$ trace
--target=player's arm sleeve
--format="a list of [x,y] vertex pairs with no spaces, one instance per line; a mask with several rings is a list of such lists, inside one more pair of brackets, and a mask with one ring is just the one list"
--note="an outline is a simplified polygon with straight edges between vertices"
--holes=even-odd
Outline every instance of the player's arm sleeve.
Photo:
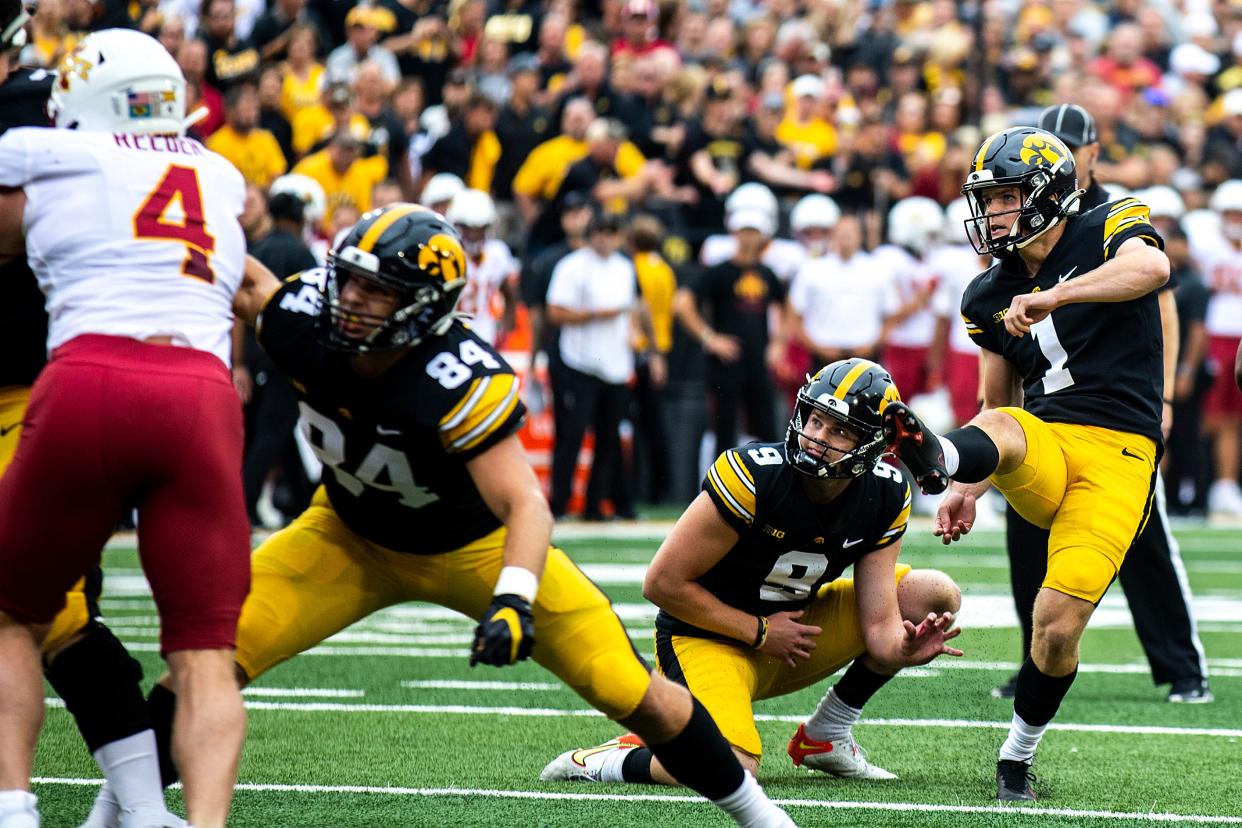
[[[907,527],[912,505],[912,492],[908,482],[903,484],[902,488],[904,492],[896,515],[887,526],[873,547],[876,549],[890,546],[898,541],[905,534]],[[889,509],[888,514],[893,513]]]
[[724,520],[734,529],[741,532],[751,527],[755,520],[757,497],[756,478],[752,470],[747,466],[742,451],[731,449],[722,453],[708,470],[702,488],[709,496]]
[[1114,257],[1124,242],[1135,237],[1141,238],[1148,244],[1161,250],[1165,249],[1163,239],[1150,223],[1150,209],[1136,198],[1125,198],[1109,206],[1109,211],[1104,221],[1103,236],[1103,254],[1105,262]]
[[447,453],[459,456],[465,461],[481,454],[505,438],[517,432],[524,420],[526,409],[520,399],[518,378],[513,373],[498,373],[476,378],[464,387],[464,393],[453,407],[439,419],[439,430],[441,443]]
[[969,337],[977,346],[1000,354],[1002,350],[994,335],[985,325],[982,314],[986,312],[974,300],[974,293],[969,287],[962,298],[960,317]]
[[269,299],[259,315],[256,328],[256,340],[280,369],[294,379],[304,378],[315,369],[313,363],[321,350],[316,339],[317,318],[319,311],[319,288],[312,282],[303,281],[304,276],[312,280],[317,272],[322,276],[322,270],[291,276]]

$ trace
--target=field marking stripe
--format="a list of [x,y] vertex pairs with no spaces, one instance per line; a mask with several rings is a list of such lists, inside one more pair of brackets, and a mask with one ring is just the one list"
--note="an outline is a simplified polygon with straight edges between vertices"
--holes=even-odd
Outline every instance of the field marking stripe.
[[[601,713],[592,709],[568,709],[509,707],[482,707],[463,705],[416,705],[352,704],[321,702],[268,702],[245,700],[245,707],[250,710],[302,712],[387,713],[482,715],[499,715],[533,717],[603,717]],[[1242,729],[1218,728],[1199,728],[1164,726],[1055,723],[1048,725],[1051,730],[1147,735],[1203,736],[1233,738],[1242,738]],[[1011,723],[966,720],[887,718],[861,719],[860,726],[933,727],[956,729],[1008,729]],[[801,715],[756,714],[755,721],[768,722],[801,723],[805,717]],[[50,698],[44,700],[48,708],[64,708],[64,703],[60,699]]]
[[[238,783],[235,790],[251,792],[338,793],[430,797],[486,797],[550,801],[645,802],[707,805],[706,801],[698,797],[672,794],[608,794],[453,788],[428,788],[275,784],[265,783]],[[1012,814],[1019,812],[1029,815],[1081,818],[1092,818],[1187,824],[1242,824],[1242,817],[1161,813],[1120,812],[1027,806],[979,806],[892,802],[863,802],[787,799],[774,799],[780,807],[820,808],[850,810],[870,810],[903,812],[924,811],[971,814]],[[34,784],[88,786],[101,785],[104,780],[46,777],[32,778]]]

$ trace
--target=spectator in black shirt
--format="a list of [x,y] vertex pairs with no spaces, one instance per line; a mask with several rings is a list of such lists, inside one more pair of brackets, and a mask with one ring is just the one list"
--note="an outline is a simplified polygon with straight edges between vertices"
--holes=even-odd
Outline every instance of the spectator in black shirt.
[[359,65],[353,86],[357,111],[369,121],[370,133],[367,142],[376,154],[386,155],[390,174],[400,185],[405,199],[413,202],[417,193],[416,183],[413,179],[408,159],[409,139],[400,120],[392,110],[389,95],[390,88],[379,66],[368,60]]
[[282,72],[278,66],[270,65],[264,68],[260,76],[258,91],[260,103],[259,127],[268,130],[276,139],[286,160],[287,166],[291,169],[297,160],[292,147],[292,126],[285,116],[281,105],[282,83]]
[[295,23],[303,23],[314,28],[321,48],[332,42],[329,34],[318,12],[307,7],[306,0],[272,0],[266,13],[259,18],[251,33],[251,38],[265,61],[280,59],[284,57],[287,49],[290,29]]
[[260,64],[260,54],[251,41],[239,38],[235,31],[235,0],[204,0],[199,35],[207,45],[208,57],[206,72],[206,80],[222,93],[226,93],[231,87],[244,81],[257,81]]
[[[737,240],[738,250],[731,260],[707,269],[691,287],[678,288],[674,305],[677,319],[708,353],[707,384],[714,398],[714,428],[717,448],[738,445],[738,410],[743,405],[747,410],[749,432],[764,442],[777,439],[774,405],[774,390],[768,366],[782,357],[786,336],[783,323],[786,286],[760,260],[772,219],[759,210],[743,209],[730,214],[728,229]],[[769,312],[774,307],[780,310],[781,323],[774,335],[769,332]],[[709,321],[700,313],[700,307],[706,308]]]
[[[427,106],[439,105],[443,100],[442,89],[449,75],[451,63],[454,59],[451,39],[445,20],[438,15],[414,16],[405,7],[408,0],[391,0],[382,4],[395,12],[398,21],[396,31],[404,33],[385,40],[382,45],[396,55],[403,77],[416,78],[422,83]],[[418,0],[411,0],[411,6]]]
[[513,179],[521,165],[534,148],[552,136],[553,123],[549,113],[533,104],[540,82],[538,61],[532,54],[520,54],[510,60],[507,71],[511,84],[510,98],[498,114],[496,125],[496,133],[501,145],[501,153],[493,180],[492,194],[499,202],[512,202],[514,197],[512,187]]
[[725,77],[719,74],[708,86],[702,117],[689,123],[677,163],[678,182],[693,184],[698,196],[697,203],[690,211],[689,223],[699,239],[703,238],[724,223],[724,198],[741,183],[745,160],[744,132],[739,119],[739,108],[733,98],[732,89]]
[[783,116],[786,102],[780,93],[770,93],[763,98],[760,105],[746,124],[743,179],[757,181],[767,186],[779,195],[815,192],[826,194],[835,190],[836,182],[831,173],[820,169],[805,170],[798,167],[792,151],[775,139],[775,132]]
[[[245,405],[246,447],[243,462],[244,492],[252,524],[259,525],[258,501],[273,470],[280,469],[284,496],[274,499],[280,503],[279,510],[286,515],[299,514],[309,502],[311,490],[294,441],[294,429],[299,416],[296,395],[288,380],[258,345],[253,330],[241,325],[241,359],[235,349],[234,380]],[[242,218],[250,253],[282,280],[318,264],[303,240],[304,203],[292,193],[274,195],[269,204],[260,189],[250,186],[247,193],[247,206]]]

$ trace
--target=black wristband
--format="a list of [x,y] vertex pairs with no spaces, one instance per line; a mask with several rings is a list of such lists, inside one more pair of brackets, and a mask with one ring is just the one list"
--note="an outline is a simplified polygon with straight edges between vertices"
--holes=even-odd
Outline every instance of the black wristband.
[[761,648],[766,640],[768,629],[768,619],[764,616],[757,616],[757,630],[755,638],[751,648],[757,650]]

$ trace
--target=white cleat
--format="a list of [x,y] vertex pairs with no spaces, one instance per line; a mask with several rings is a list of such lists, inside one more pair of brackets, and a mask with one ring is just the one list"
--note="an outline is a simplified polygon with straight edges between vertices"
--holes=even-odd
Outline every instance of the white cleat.
[[896,775],[869,762],[865,752],[851,735],[834,741],[822,742],[812,739],[806,734],[805,725],[800,725],[789,744],[787,750],[795,766],[804,766],[842,778],[880,780],[897,779]]
[[603,781],[601,776],[605,760],[616,751],[627,751],[643,745],[642,741],[631,733],[597,746],[566,751],[547,764],[540,775],[540,781],[577,781],[598,782]]

